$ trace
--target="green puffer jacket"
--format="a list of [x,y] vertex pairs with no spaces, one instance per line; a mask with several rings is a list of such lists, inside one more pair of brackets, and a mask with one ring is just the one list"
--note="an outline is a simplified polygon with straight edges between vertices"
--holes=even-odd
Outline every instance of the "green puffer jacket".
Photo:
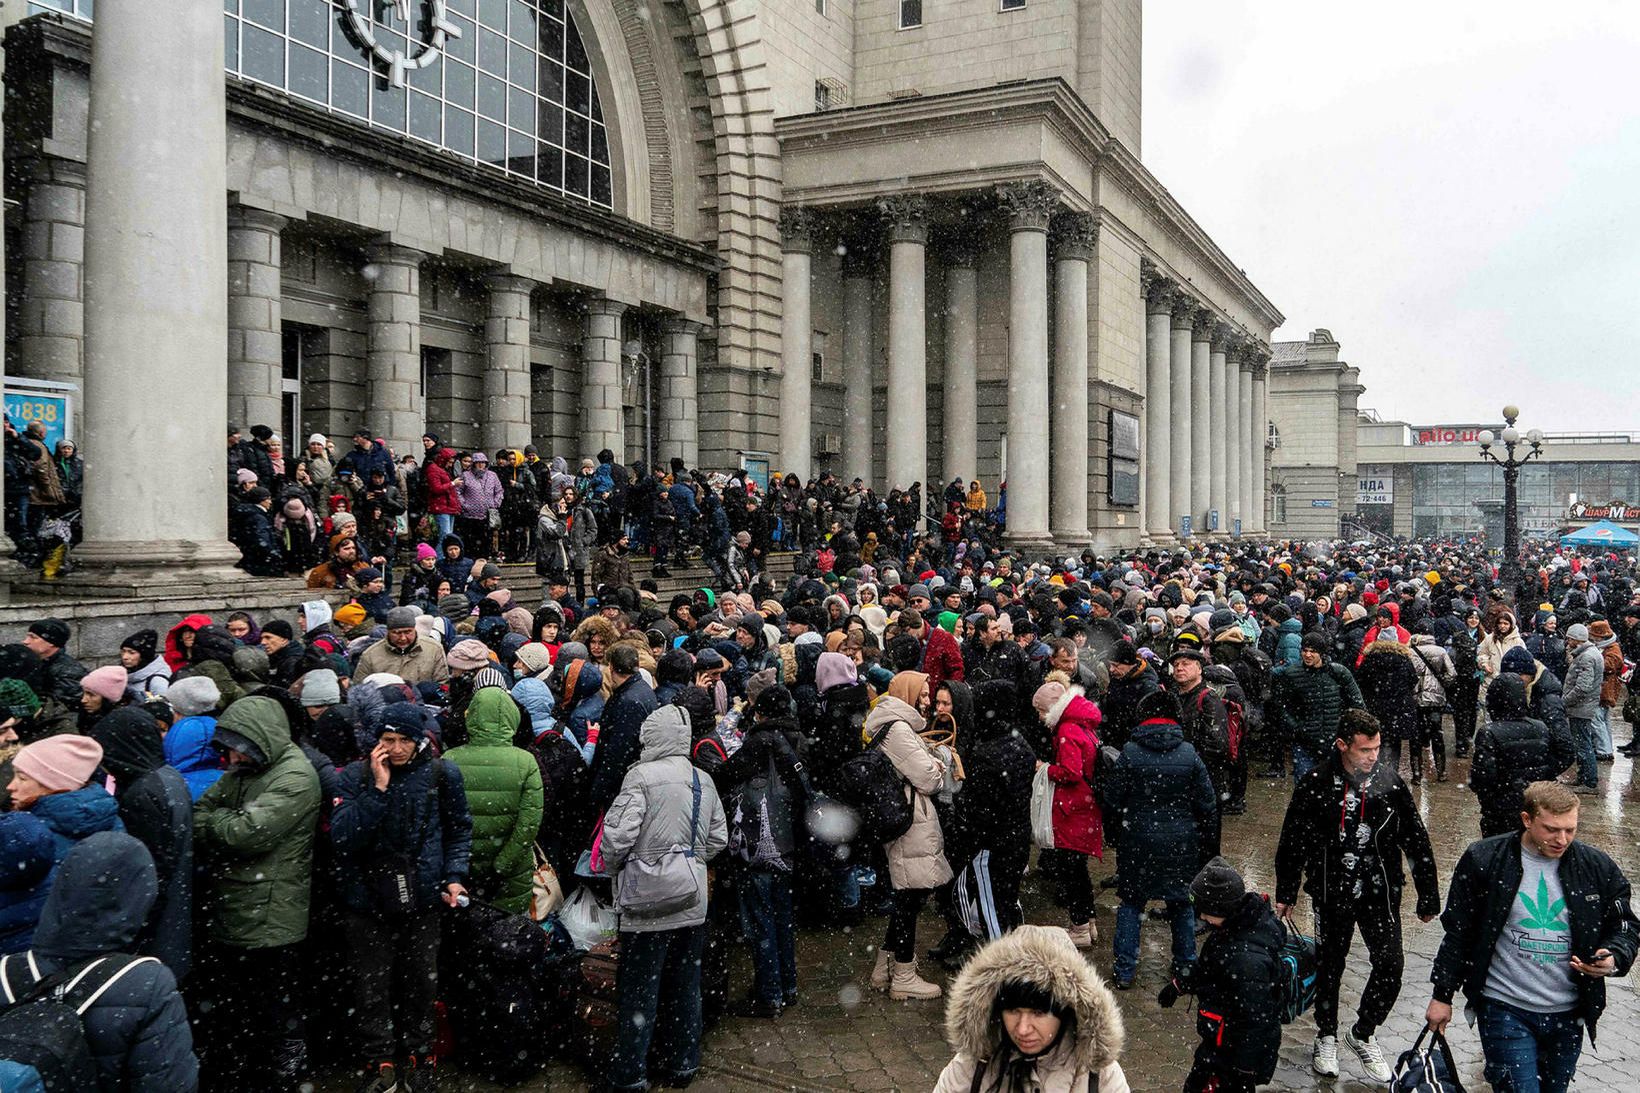
[[484,686],[474,693],[465,713],[470,742],[447,753],[445,757],[460,768],[472,817],[470,872],[474,885],[496,905],[514,914],[527,910],[534,864],[532,845],[540,826],[544,803],[540,768],[532,754],[511,744],[521,719],[518,706],[504,689]]
[[249,696],[232,704],[218,720],[214,741],[254,757],[252,763],[233,766],[194,804],[194,846],[204,869],[208,929],[217,941],[245,948],[278,947],[302,941],[307,935],[314,840],[320,805],[320,783],[312,763],[292,741],[285,712],[275,699]]
[[1347,668],[1335,662],[1327,662],[1315,669],[1301,665],[1277,668],[1273,674],[1271,694],[1266,707],[1266,723],[1275,725],[1276,740],[1297,745],[1316,758],[1326,757],[1333,749],[1340,717],[1345,708],[1364,708],[1362,696],[1354,677]]

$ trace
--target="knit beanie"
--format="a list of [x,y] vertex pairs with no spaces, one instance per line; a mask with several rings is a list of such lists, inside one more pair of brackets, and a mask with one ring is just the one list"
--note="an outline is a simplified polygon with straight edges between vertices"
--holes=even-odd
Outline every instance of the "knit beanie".
[[532,675],[538,674],[551,666],[551,660],[550,651],[547,646],[539,642],[529,642],[519,647],[515,655],[516,660]]
[[110,703],[117,703],[124,697],[127,681],[127,672],[122,666],[111,665],[97,668],[87,673],[80,681],[82,690],[97,695]]
[[199,675],[173,681],[164,695],[180,716],[187,717],[203,715],[216,709],[221,700],[221,694],[216,682],[207,676]]
[[413,628],[416,624],[416,619],[419,612],[415,607],[407,606],[399,606],[388,611],[385,623],[388,629],[400,629]]
[[1164,720],[1178,723],[1182,716],[1177,698],[1171,691],[1158,690],[1146,695],[1139,700],[1136,709],[1136,720],[1140,723],[1153,720]]
[[1041,717],[1045,719],[1052,708],[1063,696],[1067,689],[1065,685],[1057,681],[1050,681],[1042,684],[1035,692],[1032,698],[1033,707]]
[[1500,663],[1500,672],[1516,675],[1536,674],[1536,662],[1529,650],[1521,646],[1515,646],[1506,651]]
[[1301,638],[1301,649],[1317,652],[1325,656],[1329,651],[1329,644],[1325,635],[1318,632],[1313,632]]
[[418,562],[426,560],[437,560],[437,554],[433,547],[426,543],[418,543],[416,547],[415,556]]
[[335,621],[346,631],[352,629],[362,623],[367,616],[366,609],[357,603],[350,603],[337,609],[334,614]]
[[121,649],[130,648],[138,654],[140,664],[144,666],[154,659],[158,646],[158,636],[156,631],[151,629],[143,629],[129,636],[121,642]]
[[294,640],[294,630],[290,623],[281,619],[275,619],[267,622],[262,628],[263,635],[272,635],[283,639],[288,642]]
[[300,702],[305,706],[332,706],[340,703],[341,699],[338,675],[333,669],[323,668],[309,671],[302,676],[300,690]]
[[15,718],[23,719],[33,716],[41,707],[40,699],[28,685],[21,680],[13,678],[0,679],[0,716],[6,719]]
[[71,633],[70,628],[67,623],[60,619],[47,617],[36,621],[29,626],[28,633],[34,635],[59,648],[66,647],[70,639]]
[[488,649],[480,640],[469,638],[456,643],[447,654],[447,665],[453,669],[475,671],[489,665]]
[[439,599],[437,606],[439,615],[452,622],[456,622],[469,617],[472,613],[473,608],[471,603],[464,594],[456,593],[451,593]]
[[1193,879],[1190,886],[1190,896],[1197,912],[1219,916],[1225,916],[1232,912],[1246,894],[1245,883],[1240,875],[1221,854],[1210,860]]
[[87,736],[65,734],[49,737],[24,746],[13,758],[13,768],[18,773],[26,775],[49,791],[71,791],[81,788],[89,781],[102,759],[103,749],[96,741]]

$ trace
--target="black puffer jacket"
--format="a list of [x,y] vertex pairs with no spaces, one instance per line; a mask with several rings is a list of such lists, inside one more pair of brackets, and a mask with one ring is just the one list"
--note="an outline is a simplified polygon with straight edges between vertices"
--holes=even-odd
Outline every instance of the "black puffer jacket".
[[1356,675],[1365,707],[1379,722],[1384,743],[1416,739],[1418,723],[1417,697],[1420,678],[1410,647],[1395,641],[1380,639],[1368,645],[1356,670]]
[[1363,707],[1362,695],[1353,675],[1342,664],[1324,663],[1316,669],[1301,665],[1276,669],[1273,673],[1271,695],[1266,707],[1266,716],[1274,727],[1276,739],[1302,748],[1317,759],[1332,752],[1340,716],[1345,709]]
[[340,773],[341,796],[332,816],[329,837],[334,850],[339,898],[351,910],[365,914],[387,913],[397,908],[380,905],[378,871],[398,859],[414,874],[416,910],[436,908],[447,883],[467,883],[473,824],[460,767],[421,751],[402,767],[390,766],[387,790],[378,790],[369,760],[357,760]]
[[[1434,998],[1449,1004],[1460,987],[1473,1004],[1481,1001],[1496,943],[1503,932],[1522,879],[1520,833],[1483,839],[1469,845],[1456,866],[1441,923],[1446,933],[1431,972]],[[1591,954],[1603,948],[1615,957],[1617,975],[1625,975],[1633,964],[1640,941],[1640,930],[1630,904],[1630,886],[1617,865],[1604,852],[1575,840],[1560,859],[1559,876],[1567,911],[1572,953]],[[1591,1045],[1595,1042],[1596,1025],[1606,1003],[1605,978],[1575,974],[1579,1000],[1577,1013],[1587,1028]]]
[[1195,1053],[1196,1062],[1210,1065],[1216,1072],[1247,1077],[1249,1087],[1269,1082],[1274,1075],[1281,1040],[1280,987],[1285,971],[1280,958],[1285,930],[1261,894],[1250,891],[1219,928],[1211,929],[1202,946],[1191,981],[1197,999],[1197,1027],[1202,1039]]
[[1151,720],[1139,724],[1103,788],[1104,831],[1120,831],[1117,879],[1117,896],[1124,902],[1142,904],[1153,899],[1184,899],[1200,864],[1200,846],[1216,845],[1217,799],[1207,768],[1193,747],[1185,742],[1181,727],[1171,720]]
[[1525,685],[1516,675],[1504,674],[1494,679],[1487,692],[1488,723],[1476,734],[1469,786],[1476,793],[1481,809],[1480,829],[1483,837],[1519,831],[1524,788],[1535,781],[1554,779],[1575,761],[1575,746],[1568,731],[1528,718]]
[[822,789],[829,787],[839,768],[862,749],[862,727],[870,710],[869,691],[864,683],[834,685],[822,694],[809,738],[809,759],[812,779]]
[[961,828],[968,834],[968,851],[1028,848],[1031,839],[1030,802],[1036,759],[1033,750],[1013,726],[1019,702],[1013,685],[997,679],[976,684],[973,688],[976,742],[965,759],[966,778],[962,792],[954,797]]
[[[145,847],[131,836],[116,831],[90,835],[67,854],[59,867],[29,954],[42,976],[53,976],[105,955],[124,963],[118,954],[129,953],[158,892],[153,863]],[[197,1088],[198,1076],[189,1023],[172,971],[158,960],[146,959],[130,968],[98,996],[81,1019],[103,1093],[190,1093]],[[25,991],[34,982],[28,957],[6,958],[0,1004]]]

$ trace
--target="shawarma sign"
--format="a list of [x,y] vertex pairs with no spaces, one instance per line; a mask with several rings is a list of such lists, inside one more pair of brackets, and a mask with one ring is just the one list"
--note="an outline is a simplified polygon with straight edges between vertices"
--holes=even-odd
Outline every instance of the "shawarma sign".
[[1640,522],[1640,505],[1614,501],[1603,504],[1592,504],[1579,500],[1570,506],[1568,512],[1569,518],[1573,520],[1609,520],[1620,523]]

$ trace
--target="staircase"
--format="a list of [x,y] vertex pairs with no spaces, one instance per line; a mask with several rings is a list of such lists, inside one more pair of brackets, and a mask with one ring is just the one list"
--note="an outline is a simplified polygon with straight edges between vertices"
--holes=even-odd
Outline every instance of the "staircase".
[[[683,567],[669,566],[669,576],[656,579],[658,601],[664,607],[678,593],[690,593],[703,586],[717,588],[711,569],[698,563]],[[536,573],[532,563],[502,563],[501,568],[503,572],[502,587],[508,589],[521,604],[539,603],[544,597],[542,580]],[[768,557],[768,571],[777,584],[783,584],[793,572],[797,555],[780,551]],[[632,563],[634,581],[641,582],[649,577],[652,566],[651,559],[634,554]],[[589,594],[593,590],[589,579]]]

